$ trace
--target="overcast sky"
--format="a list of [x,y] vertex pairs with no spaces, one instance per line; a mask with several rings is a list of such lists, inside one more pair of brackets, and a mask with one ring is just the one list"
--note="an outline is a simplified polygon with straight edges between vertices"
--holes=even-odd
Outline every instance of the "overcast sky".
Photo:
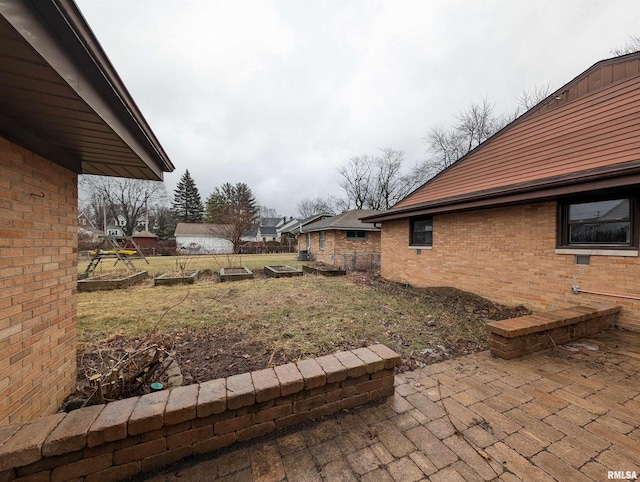
[[83,14],[177,170],[165,176],[169,194],[188,168],[204,201],[211,191],[224,182],[248,184],[260,204],[276,209],[280,215],[295,216],[298,200],[342,194],[337,168],[360,154],[376,154],[383,146],[405,151],[406,169],[426,157],[424,138],[430,126],[451,126],[457,113],[486,96],[500,113],[514,110],[520,93],[549,83],[554,91],[598,61],[612,56],[611,50],[627,43],[632,35],[640,35],[640,4],[637,0],[469,1],[354,1],[76,0]]

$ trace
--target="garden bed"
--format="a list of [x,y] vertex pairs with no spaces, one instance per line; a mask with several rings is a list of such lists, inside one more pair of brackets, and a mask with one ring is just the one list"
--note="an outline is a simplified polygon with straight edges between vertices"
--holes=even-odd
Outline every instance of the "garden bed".
[[233,267],[221,268],[220,273],[220,282],[229,281],[235,281],[253,279],[254,275],[252,271],[247,268],[243,266],[244,267]]
[[314,274],[318,274],[324,276],[342,276],[346,275],[346,270],[341,268],[326,264],[322,263],[317,263],[310,265],[303,265],[303,272]]
[[141,282],[143,280],[148,276],[148,271],[140,271],[129,274],[123,273],[111,273],[103,275],[99,275],[85,279],[79,279],[77,283],[78,288],[78,292],[84,292],[106,290],[124,289]]
[[290,266],[282,265],[278,265],[274,266],[265,266],[264,271],[266,276],[275,278],[290,277],[301,276],[304,274],[302,270],[297,269]]
[[196,280],[200,277],[201,270],[193,270],[184,273],[176,272],[166,273],[161,275],[154,278],[154,286],[169,286],[183,284],[194,284]]

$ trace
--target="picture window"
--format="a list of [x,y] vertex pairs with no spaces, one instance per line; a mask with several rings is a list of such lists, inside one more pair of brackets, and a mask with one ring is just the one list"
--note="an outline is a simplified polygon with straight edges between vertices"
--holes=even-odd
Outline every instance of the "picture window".
[[636,211],[636,201],[634,197],[623,197],[618,196],[586,199],[567,200],[559,203],[559,218],[558,247],[564,247],[615,249],[637,246]]

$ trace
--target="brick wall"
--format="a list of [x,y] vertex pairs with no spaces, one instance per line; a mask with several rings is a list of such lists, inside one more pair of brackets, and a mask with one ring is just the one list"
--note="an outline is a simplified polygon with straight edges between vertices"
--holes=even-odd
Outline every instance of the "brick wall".
[[507,305],[522,304],[534,310],[551,310],[563,303],[609,302],[622,306],[623,310],[618,319],[618,325],[640,332],[640,301],[581,293],[575,295],[571,289],[574,276],[577,285],[584,290],[640,296],[640,261],[638,257],[591,256],[591,264],[587,266],[575,265],[573,255],[555,253],[556,241],[556,202],[546,202],[526,205],[433,216],[433,248],[420,250],[408,249],[409,220],[400,220],[383,223],[381,246],[382,254],[382,276],[387,279],[419,286],[453,286]]
[[75,352],[76,336],[77,215],[77,175],[0,137],[0,425],[30,420],[42,415],[55,412],[64,398],[74,390],[76,375]]
[[574,305],[551,312],[539,312],[535,314],[511,319],[494,321],[487,324],[487,329],[490,334],[490,349],[492,354],[505,359],[509,359],[589,336],[609,328],[614,325],[621,308],[617,305],[605,304],[582,305]]
[[70,481],[101,482],[116,481],[172,463],[191,455],[211,452],[238,442],[255,438],[311,420],[393,395],[394,391],[394,370],[401,360],[397,354],[382,344],[301,361],[258,371],[154,393],[41,418],[30,423],[4,427],[0,437],[0,480],[56,482]]
[[[320,245],[319,241],[320,235],[319,231],[310,233],[311,239],[311,244],[310,251],[316,260],[342,268],[353,269],[368,269],[379,262],[381,234],[379,231],[368,231],[366,239],[357,240],[347,239],[345,231],[337,230],[325,231],[325,244],[324,249],[320,249]],[[304,234],[299,237],[299,249],[306,249],[306,239]]]

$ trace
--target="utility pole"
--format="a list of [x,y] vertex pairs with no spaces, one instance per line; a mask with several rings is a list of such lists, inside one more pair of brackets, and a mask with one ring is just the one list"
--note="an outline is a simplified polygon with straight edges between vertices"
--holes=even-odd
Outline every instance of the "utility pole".
[[149,232],[148,231],[149,229],[148,225],[149,223],[148,210],[148,203],[147,205],[148,197],[148,191],[145,191],[145,231]]
[[106,236],[108,232],[107,229],[107,224],[106,219],[107,221],[106,210],[106,200],[103,196],[103,227],[104,233]]

